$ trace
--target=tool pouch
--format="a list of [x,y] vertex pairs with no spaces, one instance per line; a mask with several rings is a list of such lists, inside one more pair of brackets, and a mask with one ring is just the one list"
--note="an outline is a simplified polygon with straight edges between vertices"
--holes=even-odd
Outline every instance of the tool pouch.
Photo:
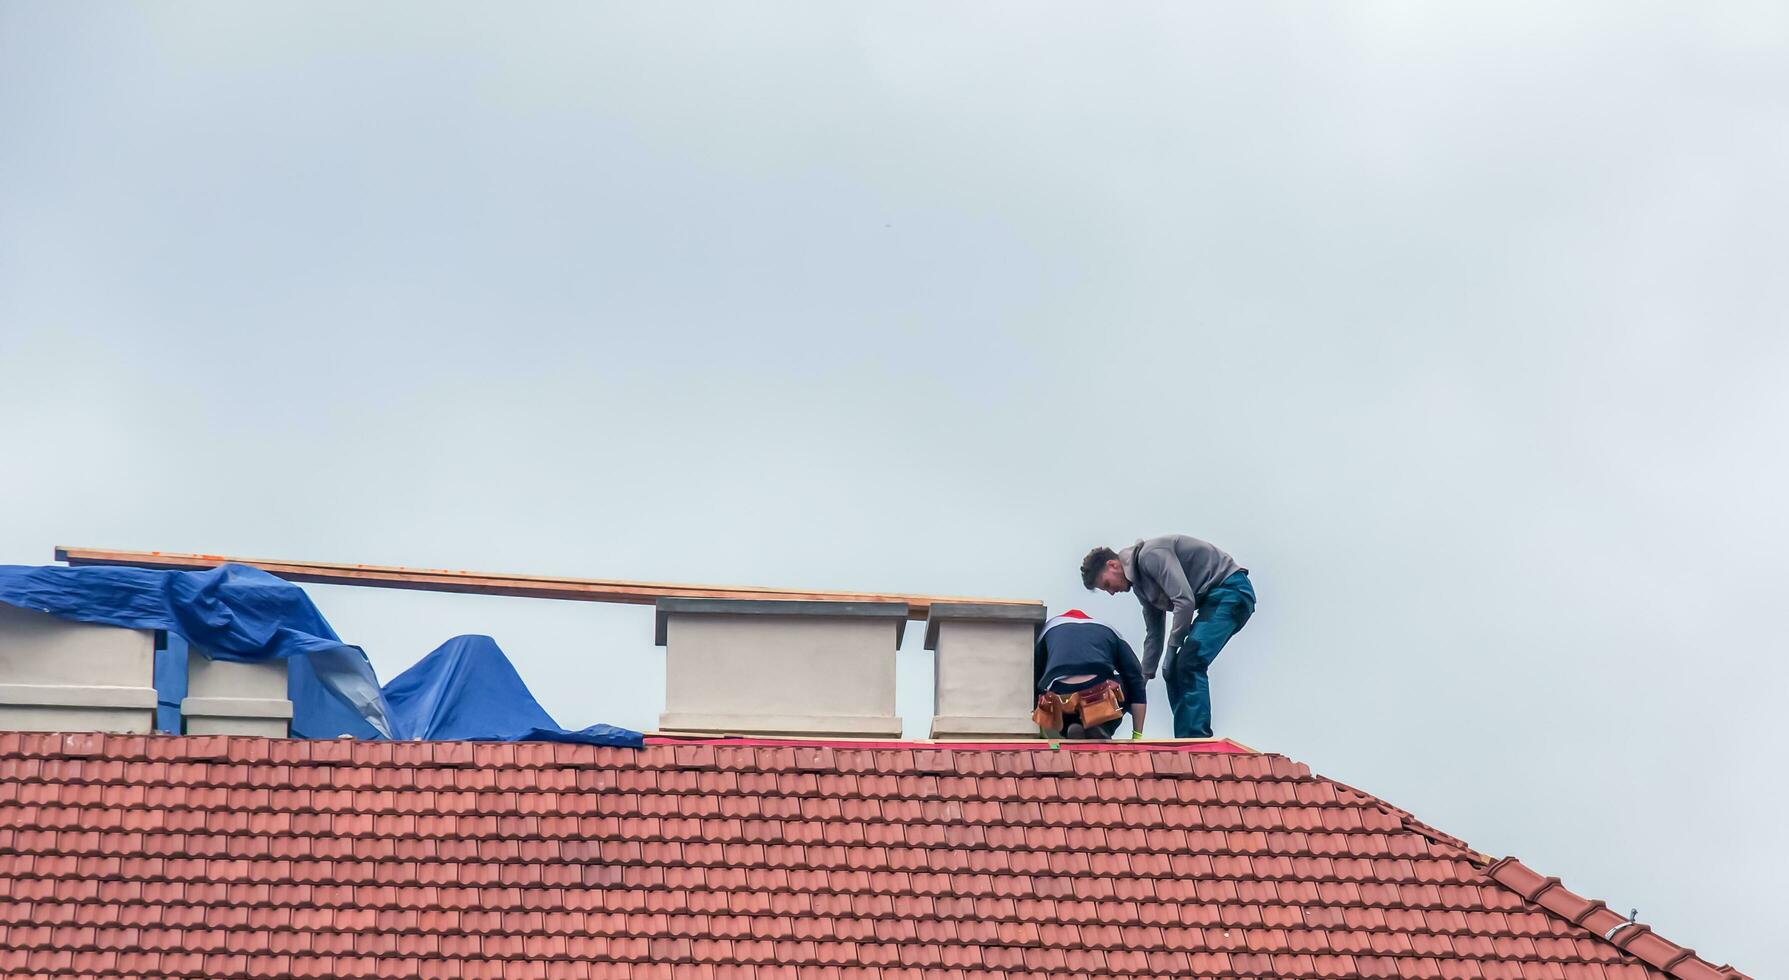
[[1063,697],[1051,692],[1047,692],[1040,695],[1032,717],[1039,728],[1048,731],[1060,732],[1064,725],[1063,717],[1066,705]]
[[1122,700],[1123,696],[1122,689],[1117,681],[1109,680],[1077,693],[1080,700],[1080,718],[1083,725],[1091,727],[1119,719],[1123,713]]

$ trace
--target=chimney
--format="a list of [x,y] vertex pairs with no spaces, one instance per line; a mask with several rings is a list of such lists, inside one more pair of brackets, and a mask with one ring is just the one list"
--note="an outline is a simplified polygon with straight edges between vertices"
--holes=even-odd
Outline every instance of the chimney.
[[288,736],[293,707],[288,695],[287,663],[281,659],[255,664],[211,659],[202,648],[189,647],[187,695],[180,705],[185,734],[232,734],[283,738]]
[[660,720],[661,730],[713,733],[891,738],[900,736],[903,726],[895,711],[896,655],[909,613],[906,603],[692,598],[660,598],[656,607],[656,643],[666,648],[666,708]]
[[926,628],[925,648],[934,652],[935,696],[931,738],[1036,737],[1040,734],[1030,715],[1036,703],[1033,654],[1039,625],[1046,619],[1042,604],[935,603],[931,606]]
[[152,732],[157,699],[153,680],[154,632],[76,622],[0,602],[0,730],[143,733]]

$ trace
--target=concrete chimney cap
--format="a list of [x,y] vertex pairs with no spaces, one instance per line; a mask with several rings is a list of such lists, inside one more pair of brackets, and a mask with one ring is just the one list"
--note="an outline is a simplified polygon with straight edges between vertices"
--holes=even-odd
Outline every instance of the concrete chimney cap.
[[770,600],[688,597],[665,597],[657,600],[655,618],[655,645],[664,646],[668,643],[668,615],[745,615],[804,616],[838,618],[885,618],[893,620],[896,627],[896,647],[901,643],[910,607],[903,602],[846,602],[815,600]]
[[927,620],[924,649],[936,650],[940,623],[944,621],[1019,622],[1043,623],[1047,618],[1047,608],[1041,603],[941,603],[932,604]]

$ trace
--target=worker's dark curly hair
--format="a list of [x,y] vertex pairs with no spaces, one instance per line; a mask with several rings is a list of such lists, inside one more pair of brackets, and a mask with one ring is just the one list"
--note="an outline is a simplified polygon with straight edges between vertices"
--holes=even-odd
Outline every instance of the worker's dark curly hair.
[[1091,549],[1081,562],[1080,571],[1084,587],[1089,590],[1093,589],[1097,577],[1108,561],[1119,558],[1117,553],[1109,547],[1101,546]]

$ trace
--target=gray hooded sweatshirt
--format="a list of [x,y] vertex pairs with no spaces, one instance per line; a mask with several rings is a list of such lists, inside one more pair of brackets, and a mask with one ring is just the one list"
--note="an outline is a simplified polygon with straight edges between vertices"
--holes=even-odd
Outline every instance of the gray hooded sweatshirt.
[[1119,552],[1120,562],[1144,613],[1146,632],[1142,667],[1145,678],[1155,677],[1164,654],[1164,614],[1172,612],[1172,628],[1167,633],[1167,649],[1177,649],[1190,626],[1200,598],[1235,572],[1243,570],[1231,556],[1208,542],[1185,535],[1168,535],[1144,540]]

